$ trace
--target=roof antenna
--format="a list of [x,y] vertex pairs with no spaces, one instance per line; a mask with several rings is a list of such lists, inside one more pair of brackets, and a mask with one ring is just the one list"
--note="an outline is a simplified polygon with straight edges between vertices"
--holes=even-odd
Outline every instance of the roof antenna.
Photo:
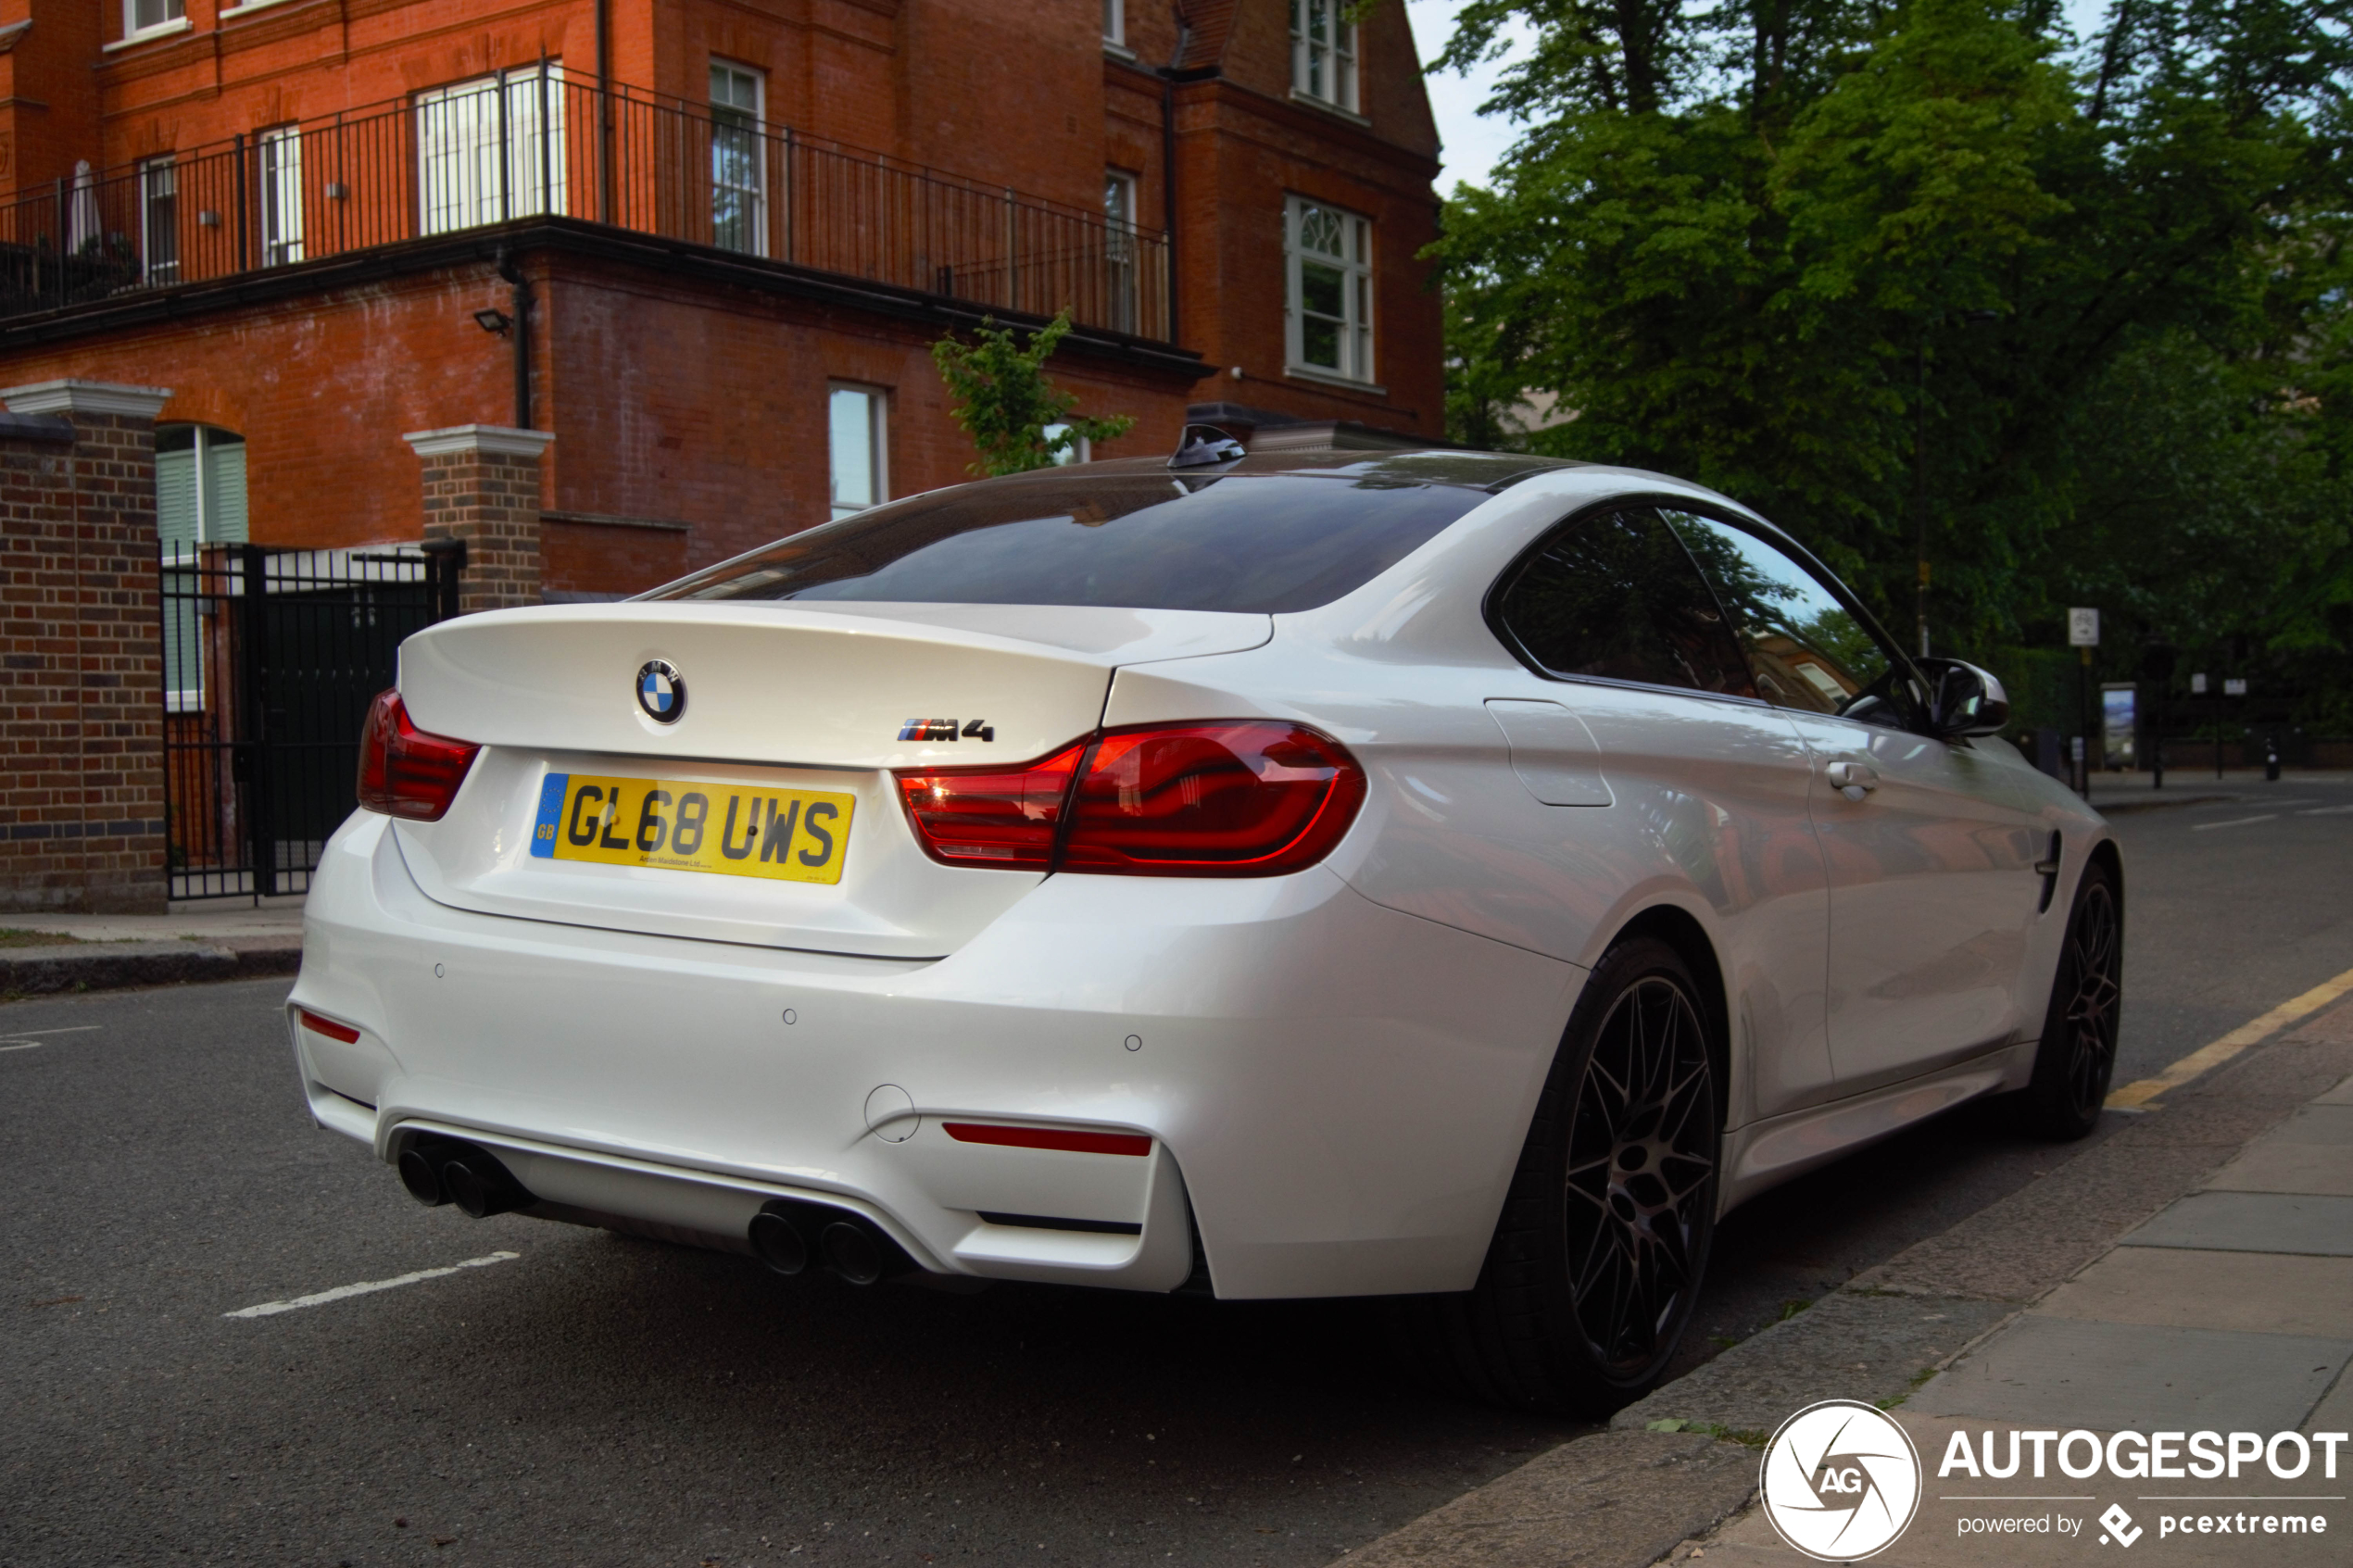
[[1167,460],[1167,467],[1176,470],[1218,465],[1239,460],[1247,455],[1242,444],[1229,433],[1216,426],[1205,424],[1188,424],[1184,429],[1177,449]]

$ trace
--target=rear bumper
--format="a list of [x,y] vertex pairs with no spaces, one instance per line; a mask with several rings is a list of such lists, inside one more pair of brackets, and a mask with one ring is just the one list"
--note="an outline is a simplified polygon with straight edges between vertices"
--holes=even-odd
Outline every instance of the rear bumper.
[[[644,935],[476,914],[433,903],[416,887],[382,818],[359,813],[329,843],[307,905],[305,964],[288,1006],[313,1116],[393,1157],[409,1130],[447,1132],[496,1149],[535,1195],[577,1210],[737,1241],[763,1201],[812,1197],[865,1212],[934,1272],[1166,1291],[1188,1276],[1196,1225],[1218,1296],[1281,1297],[1455,1290],[1473,1284],[1580,970],[1369,903],[1321,868],[1287,878],[1226,881],[1051,877],[952,956],[933,961],[863,959]],[[952,1137],[949,1121],[1106,1129],[1149,1136],[1141,1155],[1014,1148]],[[305,1008],[360,1032],[347,1043],[298,1025]],[[1088,1230],[1007,1222],[1081,1221]]]

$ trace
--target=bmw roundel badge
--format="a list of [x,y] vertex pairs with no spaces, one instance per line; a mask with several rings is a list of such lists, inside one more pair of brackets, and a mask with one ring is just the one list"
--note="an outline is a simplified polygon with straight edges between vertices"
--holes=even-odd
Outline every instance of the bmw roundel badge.
[[648,717],[660,723],[668,724],[677,722],[686,709],[687,695],[686,684],[676,668],[665,660],[654,659],[646,662],[636,673],[635,693],[637,703]]

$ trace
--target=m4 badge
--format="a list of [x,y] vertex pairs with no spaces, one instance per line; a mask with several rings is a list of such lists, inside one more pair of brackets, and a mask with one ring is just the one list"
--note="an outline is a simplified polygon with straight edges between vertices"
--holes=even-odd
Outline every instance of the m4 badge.
[[976,720],[963,722],[960,731],[958,720],[951,719],[912,719],[903,724],[898,734],[899,741],[953,742],[965,738],[993,743],[995,730],[986,721]]

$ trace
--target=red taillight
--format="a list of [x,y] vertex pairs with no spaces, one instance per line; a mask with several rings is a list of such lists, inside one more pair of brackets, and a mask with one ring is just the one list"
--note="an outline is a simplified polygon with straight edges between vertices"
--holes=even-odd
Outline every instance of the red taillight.
[[379,694],[371,707],[362,731],[358,784],[358,803],[365,809],[410,820],[437,821],[447,812],[480,746],[418,731],[409,721],[396,689]]
[[1314,731],[1282,722],[1256,721],[1154,727],[1109,733],[1097,743],[1081,781],[1061,864],[1066,871],[1196,876],[1265,875],[1297,871],[1323,858],[1347,830],[1365,795],[1365,774],[1341,746]]
[[1113,732],[1023,769],[950,770],[899,775],[901,791],[919,839],[933,857],[947,863],[1115,874],[1249,876],[1290,872],[1320,860],[1344,834],[1365,796],[1363,771],[1338,743],[1301,725],[1248,721],[1142,727]]
[[898,775],[902,797],[920,842],[932,857],[948,863],[1003,869],[1049,870],[1071,780],[1086,746],[1082,742],[1039,762],[1005,770],[951,770]]

